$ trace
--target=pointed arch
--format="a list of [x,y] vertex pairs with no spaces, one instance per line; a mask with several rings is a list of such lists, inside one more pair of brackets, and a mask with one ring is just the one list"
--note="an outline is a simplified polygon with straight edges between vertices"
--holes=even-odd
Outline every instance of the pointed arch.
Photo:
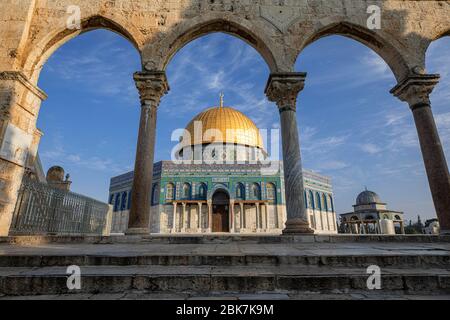
[[34,84],[37,84],[40,72],[43,66],[54,52],[63,45],[72,39],[84,33],[98,29],[103,29],[111,31],[120,35],[129,41],[137,50],[140,54],[141,43],[138,29],[122,18],[115,16],[112,18],[101,15],[93,15],[82,20],[80,24],[80,29],[69,29],[64,25],[45,35],[39,42],[30,44],[29,51],[24,53],[22,63],[22,67],[25,73]]
[[201,200],[205,200],[207,199],[207,195],[208,189],[206,183],[200,183],[198,187],[198,198]]
[[371,49],[381,57],[391,69],[398,82],[410,73],[410,67],[403,56],[391,42],[387,39],[387,35],[381,36],[379,32],[375,32],[366,27],[345,21],[339,21],[339,18],[330,18],[321,22],[321,27],[314,29],[303,38],[303,42],[299,49],[297,58],[305,48],[314,42],[322,38],[333,35],[340,35],[352,39],[361,43]]
[[191,200],[192,196],[192,188],[190,183],[184,183],[182,189],[182,198],[185,200]]
[[245,187],[243,183],[240,182],[236,184],[235,189],[235,198],[239,200],[245,200]]
[[166,185],[166,200],[170,200],[169,201],[177,199],[176,198],[176,188],[174,183],[171,182]]
[[251,196],[252,199],[257,200],[261,200],[261,188],[259,183],[253,183],[250,188]]
[[210,13],[183,22],[171,29],[166,33],[162,33],[156,36],[149,42],[145,46],[142,52],[143,65],[146,70],[165,70],[168,65],[175,54],[186,45],[194,40],[211,33],[225,33],[236,37],[244,41],[255,49],[263,58],[266,62],[271,72],[277,72],[283,63],[277,60],[278,57],[283,57],[283,52],[282,48],[274,48],[275,42],[266,35],[277,31],[273,28],[266,30],[254,30],[257,28],[248,20],[244,20],[235,15],[219,13]]

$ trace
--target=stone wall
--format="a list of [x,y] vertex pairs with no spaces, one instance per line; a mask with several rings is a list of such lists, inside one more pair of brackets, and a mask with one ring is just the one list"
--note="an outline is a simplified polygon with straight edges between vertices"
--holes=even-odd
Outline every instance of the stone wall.
[[[172,56],[186,43],[209,32],[222,31],[241,37],[257,49],[263,56],[273,71],[292,71],[297,56],[308,44],[325,35],[338,33],[352,37],[370,46],[383,56],[400,75],[404,66],[424,65],[424,54],[429,42],[448,33],[450,28],[449,14],[450,8],[448,1],[385,1],[295,0],[276,1],[270,0],[178,0],[158,1],[126,0],[3,0],[0,6],[0,36],[2,40],[0,50],[0,70],[23,71],[35,84],[41,67],[54,50],[83,31],[98,28],[110,29],[121,34],[132,42],[143,54],[144,66],[148,69],[164,69]],[[381,29],[372,31],[367,28],[367,7],[376,4],[382,9]],[[67,21],[72,22],[73,5],[80,8],[82,30],[67,29]]]

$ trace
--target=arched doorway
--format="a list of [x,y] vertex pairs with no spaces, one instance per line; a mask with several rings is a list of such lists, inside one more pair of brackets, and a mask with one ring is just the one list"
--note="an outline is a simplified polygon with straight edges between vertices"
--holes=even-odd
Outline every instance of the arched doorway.
[[212,232],[216,233],[225,232],[230,232],[229,219],[230,203],[230,199],[229,195],[225,191],[219,190],[214,194],[213,199],[212,225]]

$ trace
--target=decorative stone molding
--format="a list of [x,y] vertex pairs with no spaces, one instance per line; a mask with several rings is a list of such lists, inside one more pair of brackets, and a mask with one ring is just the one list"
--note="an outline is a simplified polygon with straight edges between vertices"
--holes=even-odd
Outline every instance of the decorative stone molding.
[[391,90],[391,93],[402,101],[407,102],[412,110],[422,107],[426,106],[430,107],[430,101],[429,97],[435,86],[439,83],[440,75],[436,74],[424,74],[422,75],[413,75],[406,78]]
[[138,72],[134,74],[134,80],[135,80],[137,89],[138,89],[141,101],[143,107],[153,108],[157,108],[159,106],[160,100],[170,89],[165,72],[163,71],[156,71],[152,72]]
[[268,82],[266,86],[265,92],[269,100],[277,104],[281,112],[289,110],[296,111],[296,104],[298,93],[304,88],[304,84],[306,77],[306,73],[272,73],[269,78]]
[[37,97],[43,101],[47,99],[47,94],[42,90],[29,81],[29,80],[22,72],[14,71],[3,71],[5,72],[0,72],[0,81],[4,80],[7,81],[16,81],[18,82],[27,89],[31,92]]

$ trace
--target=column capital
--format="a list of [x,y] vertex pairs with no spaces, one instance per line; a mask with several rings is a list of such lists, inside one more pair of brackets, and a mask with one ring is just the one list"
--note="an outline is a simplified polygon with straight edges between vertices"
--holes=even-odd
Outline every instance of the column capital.
[[397,84],[391,91],[391,93],[402,101],[407,102],[413,110],[419,107],[426,106],[430,106],[430,101],[429,96],[433,90],[435,86],[439,83],[440,75],[436,74],[421,74],[419,75],[412,75],[407,77]]
[[265,93],[270,101],[275,102],[279,108],[280,112],[288,110],[296,111],[296,103],[299,92],[303,90],[306,77],[306,73],[301,73],[293,72],[291,73],[272,73],[269,78],[265,89]]
[[137,72],[134,74],[134,78],[141,100],[142,106],[148,106],[158,108],[160,100],[170,89],[167,79],[165,71],[153,71],[151,72]]

